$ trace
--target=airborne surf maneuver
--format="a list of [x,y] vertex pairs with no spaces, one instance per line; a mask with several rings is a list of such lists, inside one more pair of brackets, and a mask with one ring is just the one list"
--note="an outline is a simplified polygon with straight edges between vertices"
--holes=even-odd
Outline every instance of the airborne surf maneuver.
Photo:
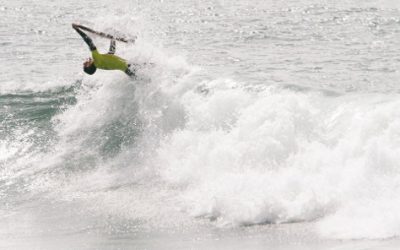
[[[83,65],[83,69],[86,74],[93,75],[97,69],[110,70],[120,70],[124,72],[129,76],[135,78],[135,70],[130,68],[131,66],[126,60],[122,58],[115,55],[116,44],[115,41],[128,42],[134,42],[134,39],[129,40],[124,38],[116,38],[113,36],[102,32],[98,32],[84,26],[76,24],[72,24],[72,26],[78,33],[83,39],[89,47],[93,57],[86,60]],[[83,30],[98,35],[105,38],[111,39],[110,46],[109,50],[107,54],[100,54],[97,49],[92,40],[89,36],[82,31]]]

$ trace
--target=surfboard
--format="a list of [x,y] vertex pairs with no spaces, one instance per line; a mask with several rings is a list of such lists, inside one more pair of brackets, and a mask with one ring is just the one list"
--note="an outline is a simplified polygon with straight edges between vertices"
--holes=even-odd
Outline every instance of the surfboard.
[[134,43],[137,37],[131,38],[120,37],[116,37],[112,35],[102,32],[96,31],[92,29],[82,25],[77,25],[79,28],[86,31],[104,38],[111,39],[113,39],[117,41],[128,43]]

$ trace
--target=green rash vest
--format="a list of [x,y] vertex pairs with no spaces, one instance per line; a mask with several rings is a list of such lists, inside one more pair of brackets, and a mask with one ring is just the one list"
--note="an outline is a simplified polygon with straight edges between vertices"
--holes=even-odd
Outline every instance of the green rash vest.
[[111,54],[100,54],[97,49],[93,50],[92,51],[92,55],[96,68],[102,69],[105,70],[120,70],[125,72],[128,68],[128,66],[127,62],[123,59],[115,55]]

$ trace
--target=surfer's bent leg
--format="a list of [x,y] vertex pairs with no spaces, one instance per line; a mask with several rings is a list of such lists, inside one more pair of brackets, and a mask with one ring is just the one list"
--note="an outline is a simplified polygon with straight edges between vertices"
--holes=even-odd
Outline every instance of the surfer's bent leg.
[[93,42],[92,39],[83,32],[78,28],[75,28],[74,26],[74,28],[80,35],[89,47],[91,51],[96,50],[96,47]]
[[108,54],[115,54],[116,46],[115,40],[113,39],[111,39],[110,44],[110,46]]

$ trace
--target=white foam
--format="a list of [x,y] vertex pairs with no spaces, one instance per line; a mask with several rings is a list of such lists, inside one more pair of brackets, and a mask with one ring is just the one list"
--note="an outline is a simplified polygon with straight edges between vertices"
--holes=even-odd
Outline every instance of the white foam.
[[[110,161],[98,167],[105,180],[109,179],[106,169],[116,165],[128,165],[141,173],[141,181],[151,183],[152,192],[161,199],[168,200],[168,205],[149,208],[154,200],[143,195],[145,188],[129,192],[132,197],[141,197],[143,206],[135,207],[135,215],[125,210],[129,207],[124,205],[117,209],[109,204],[102,209],[109,207],[113,212],[135,217],[158,218],[157,224],[172,223],[168,215],[177,208],[194,217],[211,218],[219,226],[235,226],[265,223],[280,223],[316,221],[316,230],[325,237],[344,238],[385,238],[398,235],[400,218],[396,213],[398,206],[398,172],[400,117],[398,96],[378,94],[359,94],[329,97],[317,92],[298,92],[271,87],[251,86],[228,79],[220,79],[197,81],[193,72],[197,71],[184,63],[183,59],[170,59],[159,52],[141,54],[137,49],[132,58],[150,59],[158,65],[143,73],[144,77],[137,81],[131,81],[123,75],[100,75],[84,79],[78,103],[55,118],[56,128],[61,139],[59,147],[62,155],[77,152],[91,155],[102,154],[96,148],[88,147],[87,141],[98,141],[103,126],[119,120],[139,118],[142,128],[140,138],[132,145],[126,147]],[[124,170],[107,182],[99,182],[93,179],[93,184],[106,187],[130,178]],[[100,198],[104,203],[114,199],[118,192],[109,192]],[[91,178],[76,182],[73,186],[87,185]],[[143,216],[151,209],[151,217]],[[126,126],[140,126],[128,122]]]
[[396,167],[399,155],[399,113],[396,107],[400,104],[396,96],[374,95],[352,95],[332,98],[315,93],[297,93],[266,88],[254,92],[241,86],[232,87],[229,80],[210,82],[208,93],[204,95],[191,90],[182,96],[181,100],[186,112],[186,124],[184,128],[169,135],[158,150],[159,164],[163,178],[169,182],[184,188],[183,197],[188,212],[193,215],[215,218],[220,225],[234,225],[321,220],[316,225],[323,236],[344,238],[384,238],[396,236],[400,233],[397,226],[400,216],[396,216],[399,200],[397,196],[399,175]]
[[[139,39],[135,46],[119,48],[130,61],[155,64],[139,70],[139,80],[134,81],[119,72],[99,72],[94,76],[84,77],[76,104],[53,118],[58,140],[52,152],[45,156],[44,166],[59,165],[75,156],[73,167],[79,170],[85,163],[86,156],[94,158],[93,171],[67,175],[53,183],[47,188],[65,195],[59,199],[87,199],[103,213],[116,214],[146,220],[155,220],[157,225],[171,224],[183,215],[175,210],[184,211],[184,216],[207,218],[218,226],[236,226],[266,223],[315,222],[317,231],[327,238],[385,238],[400,235],[400,218],[397,214],[400,202],[398,197],[399,189],[400,117],[398,96],[383,94],[353,94],[331,97],[313,91],[305,92],[286,90],[275,87],[256,86],[226,78],[205,79],[195,75],[197,69],[191,66],[181,56],[174,56]],[[123,122],[122,133],[138,127],[139,136],[132,142],[122,146],[118,154],[106,157],[98,146],[107,143],[106,127],[115,122]],[[123,20],[135,27],[130,19],[126,16],[108,20],[110,26]],[[133,185],[115,191],[111,188],[120,183]],[[36,180],[35,185],[40,185],[40,180]]]

